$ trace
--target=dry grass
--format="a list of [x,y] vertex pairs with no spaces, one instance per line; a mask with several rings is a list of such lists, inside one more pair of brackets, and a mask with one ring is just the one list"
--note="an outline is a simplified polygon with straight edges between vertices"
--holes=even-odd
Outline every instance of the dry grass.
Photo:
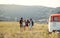
[[48,34],[48,25],[46,24],[39,24],[35,23],[35,24],[32,29],[32,30],[27,29],[27,30],[22,29],[24,30],[22,31],[20,31],[19,23],[17,22],[0,22],[0,38],[60,38],[59,36],[60,36],[57,32],[50,34]]

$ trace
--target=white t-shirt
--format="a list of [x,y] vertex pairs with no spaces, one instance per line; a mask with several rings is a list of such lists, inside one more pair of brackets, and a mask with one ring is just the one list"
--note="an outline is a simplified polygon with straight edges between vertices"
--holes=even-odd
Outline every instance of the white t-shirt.
[[23,22],[23,26],[25,26],[25,22]]

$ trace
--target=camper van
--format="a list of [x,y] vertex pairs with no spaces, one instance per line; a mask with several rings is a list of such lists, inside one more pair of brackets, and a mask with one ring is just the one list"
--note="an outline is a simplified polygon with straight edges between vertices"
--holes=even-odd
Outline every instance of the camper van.
[[49,18],[49,22],[48,26],[49,32],[57,31],[60,30],[60,14],[52,14],[52,16],[51,14]]

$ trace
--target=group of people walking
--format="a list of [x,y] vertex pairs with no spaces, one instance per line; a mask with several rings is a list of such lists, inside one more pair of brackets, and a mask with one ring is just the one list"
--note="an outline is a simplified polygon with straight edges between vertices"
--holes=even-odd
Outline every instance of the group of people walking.
[[27,30],[29,26],[30,28],[31,31],[33,24],[34,26],[34,23],[31,17],[28,21],[28,19],[24,20],[21,16],[19,23],[20,23],[20,29],[23,28],[24,28],[24,31],[27,27]]

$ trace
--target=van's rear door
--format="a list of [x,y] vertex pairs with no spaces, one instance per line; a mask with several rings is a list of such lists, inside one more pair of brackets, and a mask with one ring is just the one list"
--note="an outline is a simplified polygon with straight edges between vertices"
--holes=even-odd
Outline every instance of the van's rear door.
[[59,18],[58,16],[54,16],[53,19],[53,24],[54,30],[59,30],[60,29],[60,25]]

